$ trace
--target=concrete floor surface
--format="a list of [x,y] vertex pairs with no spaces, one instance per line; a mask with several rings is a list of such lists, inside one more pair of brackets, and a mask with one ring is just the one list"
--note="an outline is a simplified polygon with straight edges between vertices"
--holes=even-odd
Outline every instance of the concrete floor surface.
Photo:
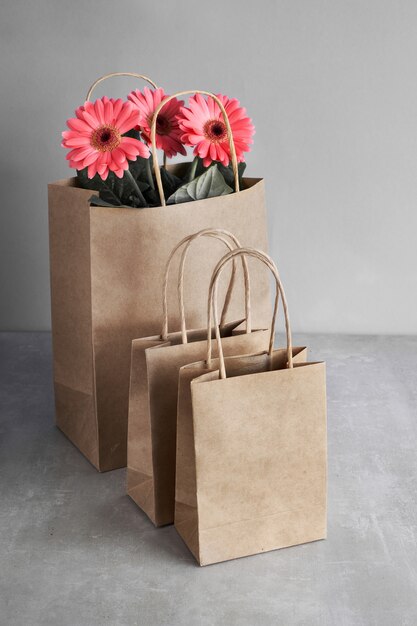
[[327,361],[329,457],[329,520],[327,540],[203,568],[199,568],[172,526],[156,530],[125,493],[125,469],[99,475],[54,425],[50,333],[4,333],[0,335],[0,626],[363,626],[417,626],[417,337],[295,336],[295,345],[309,345],[312,360]]

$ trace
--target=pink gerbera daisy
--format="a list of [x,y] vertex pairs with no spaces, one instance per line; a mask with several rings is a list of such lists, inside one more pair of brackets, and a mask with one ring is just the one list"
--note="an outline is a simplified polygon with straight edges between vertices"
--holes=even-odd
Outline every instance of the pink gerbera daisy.
[[66,121],[70,130],[62,133],[63,139],[62,146],[71,150],[66,157],[69,161],[69,166],[78,170],[88,167],[88,178],[93,178],[97,172],[104,181],[107,177],[110,170],[117,176],[122,178],[130,160],[136,160],[138,156],[149,158],[149,149],[143,143],[136,139],[122,136],[123,134],[134,128],[137,122],[137,113],[133,105],[120,99],[115,100],[104,97],[93,102],[87,102],[75,111],[76,117]]
[[[182,130],[179,127],[177,117],[184,102],[173,98],[163,107],[158,115],[156,123],[156,145],[158,149],[162,149],[169,159],[179,153],[185,155],[186,151],[181,141]],[[147,144],[150,145],[151,126],[155,110],[158,106],[167,96],[162,88],[152,90],[146,87],[143,92],[136,90],[130,93],[128,98],[135,106],[139,114],[139,119],[137,123],[141,131],[143,137]]]
[[[212,161],[219,161],[225,166],[229,165],[230,155],[230,149],[228,141],[226,128],[220,108],[214,99],[210,97],[206,100],[200,93],[190,98],[189,107],[182,107],[179,125],[183,132],[181,139],[186,145],[195,146],[194,154],[202,158],[204,166],[209,166]],[[238,161],[244,161],[244,152],[249,151],[255,129],[250,118],[246,116],[246,109],[240,106],[239,101],[234,98],[230,99],[226,96],[217,94],[225,109],[229,119],[235,146],[236,154]]]

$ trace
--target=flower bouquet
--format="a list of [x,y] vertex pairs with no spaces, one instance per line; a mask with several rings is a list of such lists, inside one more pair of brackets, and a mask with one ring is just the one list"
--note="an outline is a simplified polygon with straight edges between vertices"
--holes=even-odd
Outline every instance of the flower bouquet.
[[[242,177],[245,153],[250,149],[254,128],[245,111],[235,99],[202,91],[184,91],[168,96],[150,79],[139,74],[125,73],[149,82],[150,88],[132,91],[125,100],[105,97],[89,102],[95,86],[110,75],[98,79],[89,90],[85,102],[68,122],[63,141],[70,167],[76,171],[76,176],[49,184],[49,205],[51,308],[54,360],[54,375],[57,425],[100,471],[125,466],[131,345],[133,338],[157,334],[160,324],[160,296],[168,251],[190,233],[209,228],[219,228],[233,232],[244,245],[267,250],[267,225],[263,179]],[[190,255],[189,268],[184,278],[189,328],[202,328],[205,324],[205,301],[209,280],[220,251],[202,241]],[[265,329],[269,323],[270,293],[268,278],[255,266],[251,272],[252,296],[257,303],[253,325]],[[239,282],[229,309],[230,319],[239,319],[242,312],[239,307]],[[185,154],[187,147],[194,149],[194,158],[187,162],[166,164],[168,158]],[[169,322],[176,328],[179,323],[179,313],[174,311]],[[174,280],[168,291],[169,300],[177,298]],[[164,154],[159,166],[160,150]]]
[[[191,95],[187,106],[175,96],[167,96],[162,88],[145,88],[141,91],[137,90],[130,92],[126,100],[104,97],[93,102],[87,101],[75,110],[75,117],[67,121],[68,130],[64,132],[62,146],[69,149],[67,157],[70,167],[77,170],[77,178],[81,187],[100,191],[90,199],[92,205],[144,208],[166,204],[173,204],[225,195],[238,190],[245,167],[244,154],[249,151],[255,129],[245,110],[236,99],[219,94],[215,96],[205,92],[182,92]],[[174,175],[166,166],[166,160],[179,154],[186,155],[186,146],[193,147],[194,159]],[[161,168],[157,162],[156,149],[163,150],[164,160]]]

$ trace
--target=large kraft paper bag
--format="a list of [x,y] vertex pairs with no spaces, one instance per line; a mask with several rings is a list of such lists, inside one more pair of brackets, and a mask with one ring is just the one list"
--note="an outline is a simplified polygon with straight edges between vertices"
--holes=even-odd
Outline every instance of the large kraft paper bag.
[[[132,354],[129,401],[127,473],[127,493],[145,512],[157,527],[174,522],[175,486],[175,467],[178,373],[181,366],[205,357],[207,349],[207,329],[186,329],[183,290],[185,260],[191,243],[204,236],[217,237],[230,248],[240,243],[233,235],[223,230],[210,230],[206,229],[184,239],[174,249],[167,261],[162,295],[163,325],[160,335],[136,339],[132,343]],[[265,331],[252,331],[250,317],[250,286],[246,259],[244,265],[246,308],[246,330],[242,330],[241,321],[224,323],[230,301],[231,289],[235,284],[235,267],[226,297],[221,324],[221,335],[223,339],[223,348],[226,354],[236,354],[263,350],[267,346],[269,334]],[[181,331],[168,333],[168,324],[166,292],[170,267],[175,253],[185,243],[180,265],[179,289],[181,321]]]
[[[269,350],[263,353],[231,357],[224,357],[218,332],[216,306],[214,322],[220,358],[212,359],[210,343],[206,361],[187,365],[180,369],[178,416],[175,527],[201,566],[293,545],[326,538],[326,399],[324,363],[305,363],[305,349],[292,347],[290,326],[286,301],[275,265],[267,256],[249,249],[231,251],[218,265],[213,275],[212,292],[215,297],[217,278],[225,263],[234,256],[244,253],[252,255],[266,263],[275,276],[277,291]],[[281,293],[286,321],[287,349],[273,350],[273,335],[278,299],[278,288]]]
[[[165,98],[155,112],[151,130],[153,162],[162,207],[139,209],[97,207],[88,203],[93,191],[78,188],[76,179],[61,180],[49,185],[49,208],[51,303],[56,421],[58,426],[100,472],[126,466],[128,399],[131,340],[156,333],[159,326],[159,297],[167,251],[186,235],[204,228],[221,228],[234,232],[245,244],[267,249],[267,229],[263,180],[246,177],[240,186],[237,161],[232,134],[225,109],[217,97],[209,92],[200,92],[211,96],[219,105],[227,127],[236,193],[187,203],[166,206],[156,150],[156,123],[159,112],[168,101],[179,94]],[[208,246],[195,256],[191,254],[191,268],[185,279],[185,288],[192,296],[188,307],[190,328],[201,328],[204,323],[204,305],[210,271],[216,261],[217,251]],[[253,321],[257,327],[266,327],[269,302],[269,282],[254,269],[252,295],[260,303]],[[113,76],[126,75],[139,77],[155,85],[148,77],[132,73],[115,73],[99,78],[88,91],[87,101],[98,83]],[[230,315],[235,319],[236,303],[231,302]],[[179,320],[178,313],[173,313],[172,322],[177,327]],[[183,164],[168,167],[173,172],[179,172]],[[172,298],[174,290],[173,285],[168,292]],[[207,275],[207,284],[201,279]]]
[[[190,233],[205,228],[222,228],[233,232],[247,245],[267,249],[267,230],[263,180],[246,178],[243,182],[244,189],[238,193],[178,205],[144,209],[111,208],[90,206],[91,191],[78,188],[75,179],[62,180],[49,185],[49,209],[51,304],[56,423],[97,469],[103,471],[125,466],[131,341],[136,338],[157,333],[160,327],[160,294],[167,253],[177,242]],[[218,248],[207,243],[195,253],[190,251],[190,270],[186,273],[184,286],[187,293],[192,295],[188,305],[189,327],[200,328],[205,325],[205,306],[210,272],[218,257]],[[254,267],[252,271],[252,295],[257,304],[252,323],[259,328],[268,327],[269,281]],[[229,311],[231,319],[238,318],[239,285]],[[179,317],[176,311],[172,317],[172,324],[178,328]],[[169,298],[175,297],[175,285],[169,287]]]

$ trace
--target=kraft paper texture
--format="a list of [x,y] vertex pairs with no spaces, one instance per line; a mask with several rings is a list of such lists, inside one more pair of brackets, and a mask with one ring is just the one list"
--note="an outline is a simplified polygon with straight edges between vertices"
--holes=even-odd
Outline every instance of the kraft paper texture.
[[[128,408],[131,344],[134,338],[155,335],[160,329],[160,295],[162,278],[167,255],[174,245],[185,236],[204,228],[223,228],[231,231],[246,245],[267,250],[267,231],[263,180],[246,178],[242,192],[173,206],[143,209],[92,207],[88,203],[93,191],[76,188],[76,179],[66,179],[49,185],[49,205],[51,300],[56,412],[56,424],[98,470],[104,471],[126,466]],[[203,241],[199,248],[190,252],[190,268],[186,271],[185,284],[189,327],[197,329],[205,326],[207,289],[212,269],[222,248]],[[266,329],[269,323],[270,293],[268,277],[255,265],[250,267],[252,291],[256,307],[253,318],[253,327]],[[232,302],[229,319],[240,319],[242,298],[238,288]],[[178,329],[178,314],[175,310],[171,322]],[[169,298],[175,302],[175,284],[169,290]]]

